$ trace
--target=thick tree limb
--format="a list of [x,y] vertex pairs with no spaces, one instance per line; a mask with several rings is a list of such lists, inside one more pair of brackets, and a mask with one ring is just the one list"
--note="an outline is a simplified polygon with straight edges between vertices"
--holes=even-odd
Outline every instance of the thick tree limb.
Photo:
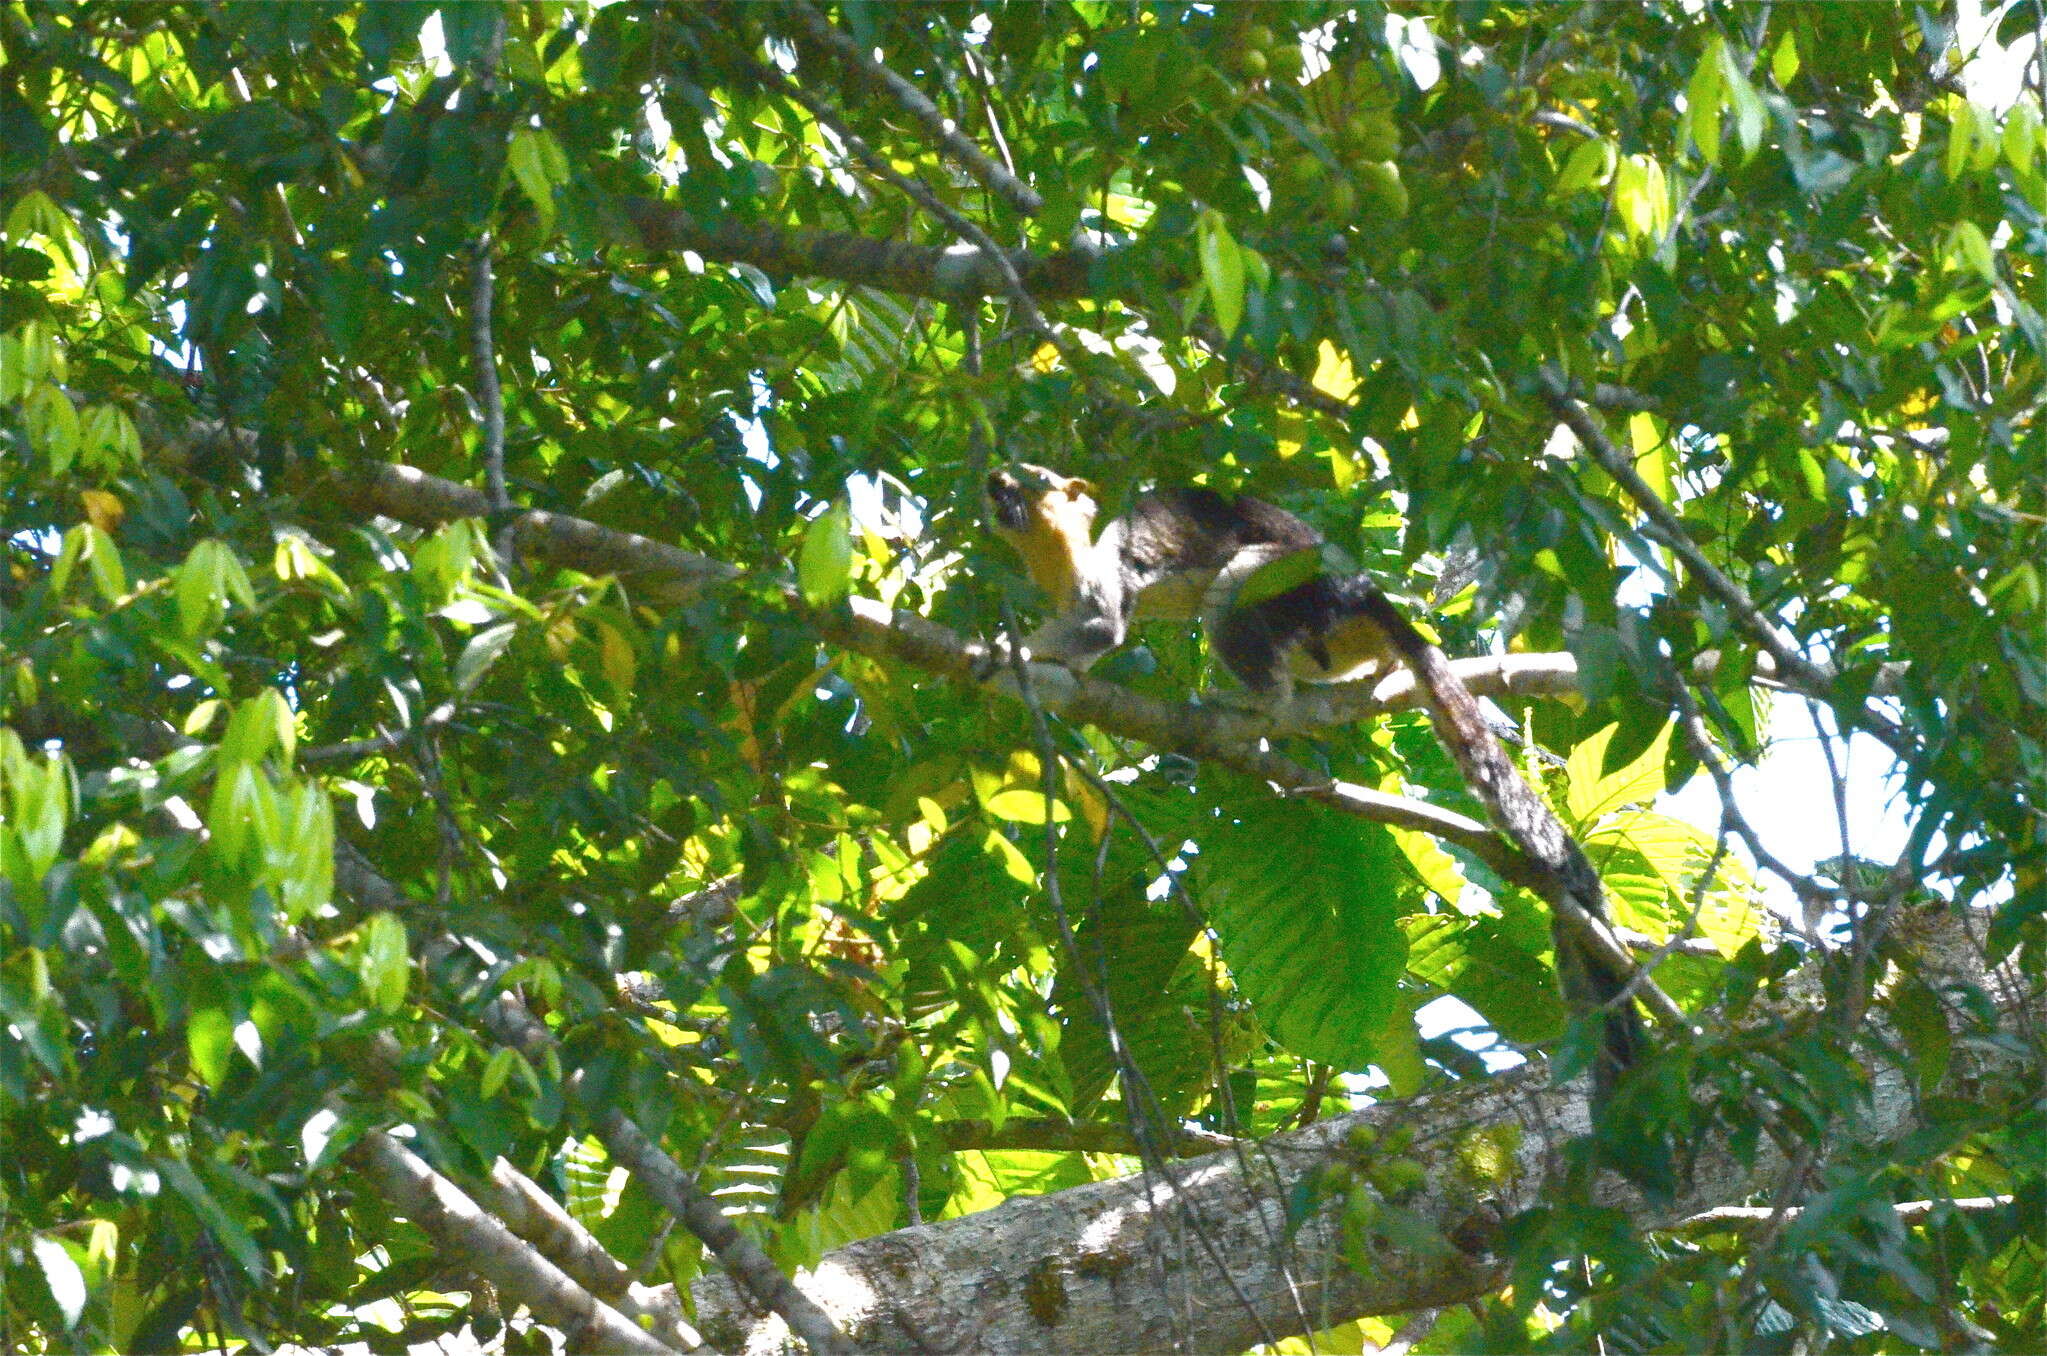
[[494,1162],[488,1177],[475,1184],[476,1195],[512,1232],[528,1242],[586,1291],[633,1319],[645,1319],[652,1334],[667,1345],[686,1350],[703,1345],[701,1337],[684,1317],[672,1286],[645,1286],[556,1200],[502,1157]]
[[[1498,1224],[1538,1201],[1563,1162],[1563,1144],[1588,1128],[1585,1100],[1534,1064],[1487,1081],[1368,1109],[1264,1140],[1254,1150],[1215,1153],[1183,1164],[1176,1191],[1139,1175],[1006,1203],[978,1214],[865,1239],[825,1255],[807,1283],[860,1344],[888,1350],[1072,1353],[1123,1350],[1238,1351],[1257,1341],[1260,1330],[1297,1331],[1297,1299],[1317,1325],[1458,1302],[1491,1292],[1503,1281],[1504,1263],[1495,1252]],[[1305,1182],[1373,1162],[1373,1151],[1356,1149],[1352,1134],[1359,1126],[1413,1130],[1414,1145],[1399,1155],[1419,1162],[1426,1180],[1394,1203],[1442,1238],[1438,1248],[1401,1248],[1370,1234],[1347,1251],[1339,1185],[1292,1235],[1290,1254],[1274,1245]],[[1768,1188],[1784,1160],[1769,1148],[1747,1167],[1719,1144],[1702,1145],[1682,1195],[1653,1206],[1615,1180],[1595,1187],[1595,1201],[1626,1210],[1640,1228],[1671,1229]],[[1912,1125],[1918,1098],[1913,1072],[1882,1062],[1869,1069],[1868,1095],[1850,1134],[1872,1140],[1895,1136]],[[1916,946],[1919,963],[1973,986],[1986,981],[1980,958],[1957,919],[1945,917]],[[699,1323],[714,1342],[727,1342],[728,1286],[719,1278],[693,1285]],[[772,1322],[743,1330],[749,1353],[786,1349]],[[1992,1002],[2014,1013],[2038,997],[1992,978]],[[1206,1249],[1182,1246],[1192,1218],[1214,1236],[1227,1276]]]

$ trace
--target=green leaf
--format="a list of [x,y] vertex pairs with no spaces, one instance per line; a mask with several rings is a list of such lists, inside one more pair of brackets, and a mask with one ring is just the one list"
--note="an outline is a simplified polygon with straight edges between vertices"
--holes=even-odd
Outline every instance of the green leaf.
[[1725,93],[1726,49],[1724,39],[1715,33],[1696,66],[1686,89],[1686,109],[1684,115],[1684,130],[1706,164],[1717,166],[1720,158],[1721,118]]
[[517,635],[518,623],[507,621],[483,629],[470,638],[459,655],[452,674],[452,682],[458,692],[470,693],[508,649]]
[[1603,188],[1612,175],[1619,155],[1611,142],[1601,140],[1579,140],[1568,155],[1552,189],[1554,196],[1563,197],[1578,191]]
[[85,557],[100,596],[107,602],[117,602],[127,593],[126,575],[119,549],[110,536],[97,525],[88,523],[80,525],[87,534],[89,544]]
[[1396,919],[1402,911],[1398,849],[1386,831],[1315,806],[1257,795],[1226,804],[1224,825],[1204,838],[1201,858],[1202,898],[1234,978],[1267,1029],[1290,1051],[1346,1069],[1362,1069],[1378,1057],[1375,1036],[1402,1007],[1396,988],[1406,962],[1407,944]]
[[311,782],[301,782],[292,788],[287,797],[286,855],[279,881],[283,911],[288,921],[296,922],[323,909],[332,897],[334,832],[332,806],[324,789]]
[[189,1013],[186,1025],[186,1042],[194,1070],[209,1088],[218,1089],[225,1080],[234,1050],[233,1036],[234,1020],[226,1008],[219,1006],[194,1007]]
[[1948,138],[1943,155],[1943,166],[1946,177],[1951,182],[1959,178],[1969,166],[1973,155],[1974,144],[1979,134],[1979,119],[1972,105],[1966,98],[1957,96],[1948,101],[1951,119]]
[[[1009,787],[990,794],[982,802],[984,810],[993,817],[1007,821],[1025,824],[1044,824],[1047,803],[1041,789],[1036,787]],[[1054,823],[1063,823],[1072,820],[1071,810],[1063,801],[1055,799],[1050,802]]]
[[1938,1089],[1948,1070],[1953,1041],[1939,996],[1922,980],[1915,977],[1899,984],[1894,991],[1891,1015],[1909,1051],[1920,1087],[1929,1092]]
[[39,1233],[31,1236],[30,1244],[47,1288],[61,1315],[67,1329],[76,1329],[89,1295],[84,1273],[66,1246],[58,1239]]
[[260,1283],[267,1278],[263,1255],[247,1228],[224,1208],[219,1200],[183,1160],[160,1154],[151,1160],[163,1177],[194,1212],[198,1219],[235,1260],[249,1280]]
[[1601,776],[1606,750],[1618,725],[1609,725],[1573,749],[1567,763],[1567,809],[1576,822],[1584,826],[1626,805],[1649,802],[1665,790],[1665,766],[1675,719],[1666,723],[1644,751],[1634,761],[1613,774]]
[[206,821],[210,848],[216,858],[231,869],[240,866],[250,849],[249,829],[257,814],[256,801],[264,789],[258,786],[260,775],[248,761],[233,760],[224,764],[216,777]]
[[409,949],[405,926],[397,916],[388,912],[378,912],[365,921],[359,932],[356,968],[374,1007],[387,1015],[396,1014],[403,1005],[409,981]]
[[798,557],[798,584],[801,595],[808,606],[823,607],[846,597],[850,590],[853,553],[849,507],[842,499],[813,519],[806,529]]
[[1965,219],[1957,222],[1950,229],[1942,247],[1942,260],[1951,267],[1958,265],[1971,271],[1994,287],[1999,281],[1992,248],[1977,223]]
[[1222,215],[1211,208],[1203,210],[1196,222],[1197,251],[1204,282],[1215,311],[1219,328],[1225,340],[1234,335],[1241,322],[1245,304],[1246,270],[1243,256]]
[[1281,595],[1315,578],[1324,571],[1320,548],[1310,547],[1275,559],[1257,568],[1240,586],[1234,600],[1234,605],[1239,608],[1248,607]]
[[1788,28],[1781,36],[1774,49],[1771,59],[1771,76],[1780,89],[1785,89],[1796,76],[1800,68],[1800,60],[1794,35]]
[[543,129],[526,126],[513,131],[507,150],[507,163],[516,181],[539,215],[542,236],[552,235],[556,214],[554,190],[561,181],[553,171],[555,165],[562,163],[562,153],[549,133]]
[[68,471],[81,446],[81,432],[78,414],[68,395],[53,383],[44,383],[32,391],[23,405],[22,415],[31,445],[40,449],[49,463],[50,474],[61,477]]

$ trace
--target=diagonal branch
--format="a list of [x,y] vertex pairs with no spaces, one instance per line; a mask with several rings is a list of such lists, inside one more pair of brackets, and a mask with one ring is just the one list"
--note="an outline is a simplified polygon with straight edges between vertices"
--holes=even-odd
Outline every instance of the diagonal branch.
[[[1816,695],[1830,692],[1830,675],[1798,652],[1754,603],[1745,590],[1705,556],[1673,511],[1647,483],[1581,403],[1571,395],[1562,375],[1547,366],[1541,376],[1542,395],[1555,413],[1643,513],[1658,540],[1685,562],[1702,587],[1720,601],[1775,662],[1779,678],[1800,689]],[[1915,751],[1907,735],[1865,708],[1854,715],[1854,722],[1887,745],[1902,758],[1911,758]]]
[[372,1180],[380,1193],[424,1231],[462,1259],[463,1265],[527,1306],[543,1322],[562,1330],[571,1350],[599,1350],[638,1356],[672,1356],[677,1349],[655,1339],[526,1244],[472,1199],[388,1133],[373,1129],[348,1150],[348,1158]]
[[[655,1200],[682,1221],[715,1254],[726,1273],[765,1308],[781,1317],[808,1345],[814,1356],[834,1356],[854,1350],[844,1334],[820,1306],[777,1267],[758,1244],[740,1232],[712,1198],[698,1189],[690,1176],[620,1110],[612,1107],[594,1117],[595,1132],[619,1164],[632,1173]],[[532,1057],[540,1057],[555,1044],[552,1034],[511,995],[504,995],[485,1009],[485,1022],[499,1039]]]
[[991,159],[956,127],[918,88],[872,56],[804,0],[797,0],[789,7],[813,39],[826,46],[847,69],[885,92],[928,130],[945,152],[990,190],[1026,216],[1034,216],[1044,207],[1041,196]]

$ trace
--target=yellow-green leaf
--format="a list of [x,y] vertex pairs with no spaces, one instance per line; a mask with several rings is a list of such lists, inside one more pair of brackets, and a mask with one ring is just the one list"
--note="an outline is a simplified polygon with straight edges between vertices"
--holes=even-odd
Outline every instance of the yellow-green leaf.
[[798,586],[804,601],[812,607],[820,607],[839,601],[850,591],[853,552],[849,509],[843,499],[812,520],[807,529],[798,556]]

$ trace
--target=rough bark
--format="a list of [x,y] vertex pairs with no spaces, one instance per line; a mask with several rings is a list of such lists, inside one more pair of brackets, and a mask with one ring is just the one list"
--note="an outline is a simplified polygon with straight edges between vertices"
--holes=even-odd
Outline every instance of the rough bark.
[[[1434,1307],[1490,1293],[1503,1281],[1504,1261],[1492,1251],[1499,1223],[1537,1202],[1554,1182],[1564,1143],[1588,1129],[1588,1109],[1580,1088],[1551,1086],[1546,1066],[1531,1065],[1477,1085],[1379,1106],[1173,1166],[1171,1179],[1138,1175],[1006,1203],[989,1211],[862,1240],[828,1254],[803,1284],[863,1350],[1069,1353],[1170,1350],[1230,1353],[1282,1334],[1319,1330],[1357,1317]],[[1305,1183],[1394,1159],[1419,1162],[1424,1179],[1392,1199],[1441,1236],[1436,1249],[1402,1248],[1343,1229],[1343,1188],[1329,1189],[1311,1216],[1289,1235],[1285,1214]],[[1674,1200],[1651,1204],[1616,1179],[1595,1188],[1597,1202],[1625,1209],[1642,1229],[1682,1228],[1701,1213],[1741,1201],[1774,1185],[1785,1160],[1768,1147],[1746,1164],[1717,1144],[1702,1146],[1687,1185]],[[1985,988],[2007,1015],[2036,1000],[2010,973],[1986,977],[1966,930],[1952,918],[1928,916],[1913,947],[1921,969]],[[707,1340],[724,1349],[759,1353],[792,1350],[777,1322],[751,1314],[721,1277],[693,1285],[696,1315]],[[1851,1134],[1866,1141],[1893,1137],[1911,1125],[1918,1095],[1908,1070],[1885,1064],[1869,1069],[1868,1101]],[[1398,1152],[1357,1147],[1360,1126],[1413,1131],[1413,1145]]]

